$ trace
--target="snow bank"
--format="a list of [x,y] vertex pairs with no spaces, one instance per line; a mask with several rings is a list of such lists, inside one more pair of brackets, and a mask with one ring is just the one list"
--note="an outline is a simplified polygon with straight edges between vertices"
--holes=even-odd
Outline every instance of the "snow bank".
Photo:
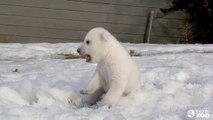
[[[140,67],[141,75],[141,90],[122,98],[117,106],[110,109],[106,107],[97,108],[81,107],[81,96],[79,92],[86,84],[95,69],[96,65],[86,63],[84,59],[63,59],[57,54],[77,54],[76,49],[79,45],[78,43],[54,44],[43,43],[39,44],[0,44],[0,119],[3,120],[54,120],[139,120],[143,119],[148,120],[158,120],[209,119],[213,119],[213,79],[213,45],[160,45],[138,44],[123,44],[128,48],[142,55],[138,57],[134,57]],[[199,117],[202,112],[205,118]]]
[[8,60],[13,59],[11,60],[25,59],[36,58],[49,57],[53,55],[64,54],[77,54],[76,51],[77,47],[81,44],[77,43],[56,44],[43,43],[37,44],[20,44],[16,43],[18,44],[0,44],[0,59],[4,59]]

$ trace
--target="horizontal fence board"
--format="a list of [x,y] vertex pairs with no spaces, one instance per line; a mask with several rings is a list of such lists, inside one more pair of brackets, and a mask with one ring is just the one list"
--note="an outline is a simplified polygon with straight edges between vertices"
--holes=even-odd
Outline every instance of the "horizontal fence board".
[[[57,30],[53,29],[34,28],[29,27],[17,26],[8,26],[0,25],[0,27],[3,29],[0,29],[0,33],[6,34],[9,33],[13,35],[21,36],[32,37],[47,39],[53,39],[58,40],[58,42],[68,41],[72,41],[72,40],[76,41],[78,40],[82,41],[87,32],[88,31],[69,31],[65,30],[64,32],[58,32]],[[135,42],[133,43],[143,42],[143,34],[139,35],[131,35],[123,34],[113,33],[112,31],[112,33],[119,41],[126,42]],[[168,36],[166,33],[164,37],[166,37],[170,39],[176,37]],[[160,33],[159,35],[153,35],[154,39],[156,37],[162,37]],[[46,39],[45,41],[47,42]]]
[[38,43],[42,42],[55,43],[55,41],[63,43],[64,42],[78,42],[83,40],[77,39],[62,39],[52,38],[33,36],[26,36],[20,35],[4,34],[0,34],[0,42],[9,43]]
[[[0,34],[0,42],[9,43],[13,43],[13,42],[17,43],[21,42],[19,43],[29,43],[46,42],[55,43],[55,41],[60,42],[58,43],[69,42],[82,42],[83,40],[83,38],[77,38],[79,39],[72,38],[68,39],[54,38],[49,37],[35,36],[31,36],[27,35],[27,36],[22,35],[8,34]],[[119,41],[124,42],[139,43],[143,42],[143,36],[137,35],[123,35],[113,34]]]
[[44,18],[68,19],[81,20],[86,20],[90,21],[97,17],[99,18],[99,21],[103,21],[104,22],[107,18],[107,16],[99,13],[93,13],[88,16],[88,13],[84,12],[68,11],[61,10],[47,9],[38,8],[24,7],[16,6],[0,5],[0,14],[20,15],[23,16],[30,16]]
[[80,21],[82,22],[77,21],[73,21],[71,22],[68,20],[57,20],[41,19],[37,18],[39,19],[24,17],[19,17],[0,15],[0,20],[1,18],[0,24],[3,25],[15,25],[32,27],[39,28],[45,28],[66,30],[71,31],[75,30],[80,31],[87,31],[94,27],[99,27],[101,26],[107,28],[105,29],[109,29],[113,30],[111,32],[121,33],[130,34],[140,34],[144,32],[141,32],[145,30],[145,26],[134,26],[130,25],[114,24],[104,23],[88,22]]
[[31,36],[40,37],[38,36],[50,38],[63,39],[68,39],[70,38],[77,39],[84,35],[86,33],[82,31],[71,31],[73,32],[66,30],[49,29],[40,28],[36,28],[21,26],[16,26],[4,25],[0,25],[0,33],[5,34],[10,33],[16,35]]
[[[100,24],[95,23],[92,25],[88,26],[87,27],[88,23],[81,23],[77,22],[76,24],[74,23],[69,23],[61,22],[51,23],[51,21],[46,21],[38,22],[37,20],[32,23],[31,23],[34,19],[33,20],[29,20],[30,22],[30,23],[26,20],[27,21],[23,21],[23,19],[18,20],[14,19],[3,19],[7,17],[5,17],[1,18],[1,16],[0,16],[1,22],[0,20],[0,25],[9,26],[24,27],[29,27],[33,29],[52,29],[64,31],[70,32],[77,31],[81,31],[86,32],[91,28],[100,26]],[[120,25],[122,26],[117,25],[113,25],[107,24],[106,25],[102,24],[102,26],[110,30],[108,31],[120,34],[137,34],[135,35],[144,34],[145,27],[128,26],[126,26]],[[157,36],[161,35],[164,36],[174,37],[178,37],[178,29],[171,29],[170,27],[164,26],[160,26],[162,27],[154,27],[152,31],[152,35]],[[18,22],[21,21],[23,22]],[[26,24],[27,22],[28,24]]]
[[78,1],[91,3],[104,4],[110,4],[119,5],[128,6],[143,7],[158,8],[161,6],[163,6],[167,5],[167,0],[159,0],[161,1],[157,0],[133,0],[135,1],[129,0],[67,0],[70,1]]
[[[86,35],[87,31],[78,31],[58,30],[54,29],[36,28],[22,26],[0,25],[0,33],[9,37],[11,35],[7,35],[7,33],[9,33],[13,36],[33,37],[37,38],[52,39],[56,39],[60,40],[58,41],[59,43],[61,39],[62,41],[66,40],[66,41],[70,40],[70,41],[74,39],[75,40],[83,40],[85,35]],[[140,42],[138,41],[142,42],[143,40],[143,36],[139,35],[121,34],[115,33],[111,33],[117,38],[121,41],[124,42]],[[1,41],[5,41],[3,39],[3,37]],[[9,39],[8,41],[10,41]]]
[[85,21],[102,22],[106,22],[121,24],[131,24],[136,25],[141,24],[141,22],[147,17],[134,16],[130,16],[111,14],[93,13],[88,14],[87,12],[71,11],[60,10],[50,9],[37,8],[25,7],[16,6],[0,5],[0,14],[7,15],[14,15],[25,16],[43,18],[61,19],[70,20],[78,20]]
[[[0,24],[8,24],[15,25],[13,24],[19,25],[35,27],[56,28],[54,29],[80,30],[87,31],[92,28],[102,26],[109,29],[109,28],[113,28],[112,31],[113,32],[132,34],[139,34],[144,33],[145,27],[144,25],[139,26],[124,24],[119,24],[101,23],[94,22],[80,21],[72,21],[72,22],[69,20],[61,20],[47,19],[37,18],[37,19],[29,17],[16,16],[0,15],[0,20],[1,18]],[[172,20],[160,19],[156,19],[155,18],[153,26],[155,30],[155,28],[166,29],[174,29],[178,30],[178,28],[181,28],[182,22],[179,20]]]
[[55,0],[54,1],[50,0],[20,0],[16,1],[12,0],[7,0],[5,1],[0,1],[0,4],[3,5],[13,6],[28,7],[37,8],[48,9],[52,9],[72,11],[91,12],[91,13],[96,12],[94,13],[111,14],[125,15],[134,16],[144,16],[143,12],[144,13],[148,13],[150,9],[151,8],[135,7],[128,6],[128,8],[127,10],[127,6],[121,6],[100,4],[84,2],[71,1],[67,1]]

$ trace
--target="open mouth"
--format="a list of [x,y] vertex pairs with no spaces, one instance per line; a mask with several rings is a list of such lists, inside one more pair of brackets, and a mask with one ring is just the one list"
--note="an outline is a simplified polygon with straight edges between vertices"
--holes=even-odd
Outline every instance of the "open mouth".
[[86,62],[90,62],[91,60],[91,56],[87,54],[85,55],[84,56],[86,60]]

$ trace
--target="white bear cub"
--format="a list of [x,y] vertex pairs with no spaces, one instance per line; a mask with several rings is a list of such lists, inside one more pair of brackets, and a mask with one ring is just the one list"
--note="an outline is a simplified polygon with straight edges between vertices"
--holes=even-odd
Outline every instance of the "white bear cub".
[[[98,106],[102,106],[106,105],[109,107],[116,105],[121,97],[128,94],[132,91],[140,87],[140,81],[139,83],[140,75],[139,70],[136,64],[132,59],[127,51],[117,40],[113,35],[103,28],[99,27],[100,28],[94,28],[88,32],[85,38],[83,43],[77,50],[79,54],[85,58],[87,62],[97,63],[97,67],[95,72],[92,78],[85,89],[79,92],[87,97],[86,103],[91,105],[97,103]],[[100,102],[96,102],[100,100]]]

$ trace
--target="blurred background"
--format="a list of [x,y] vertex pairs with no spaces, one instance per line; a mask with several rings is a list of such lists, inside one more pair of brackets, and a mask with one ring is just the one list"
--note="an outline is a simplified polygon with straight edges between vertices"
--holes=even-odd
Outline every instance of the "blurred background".
[[[117,37],[119,41],[123,42],[138,43],[158,43],[162,44],[191,43],[212,43],[212,8],[210,0],[188,0],[188,2],[185,0],[14,0],[0,0],[0,42],[5,43],[32,43],[47,42],[51,43],[68,42],[81,42],[88,31],[92,28],[101,26],[107,29]],[[205,29],[200,29],[196,32],[198,24],[193,21],[190,21],[191,16],[201,15],[205,14],[204,9],[209,18],[202,17],[192,18],[193,20],[196,19],[199,24],[198,18],[204,20],[208,19],[208,21],[200,21],[207,24],[206,29],[211,31],[206,33]],[[191,12],[187,11],[188,8],[194,5],[195,7]],[[200,38],[195,39],[198,35]],[[202,24],[201,26],[206,26]]]

